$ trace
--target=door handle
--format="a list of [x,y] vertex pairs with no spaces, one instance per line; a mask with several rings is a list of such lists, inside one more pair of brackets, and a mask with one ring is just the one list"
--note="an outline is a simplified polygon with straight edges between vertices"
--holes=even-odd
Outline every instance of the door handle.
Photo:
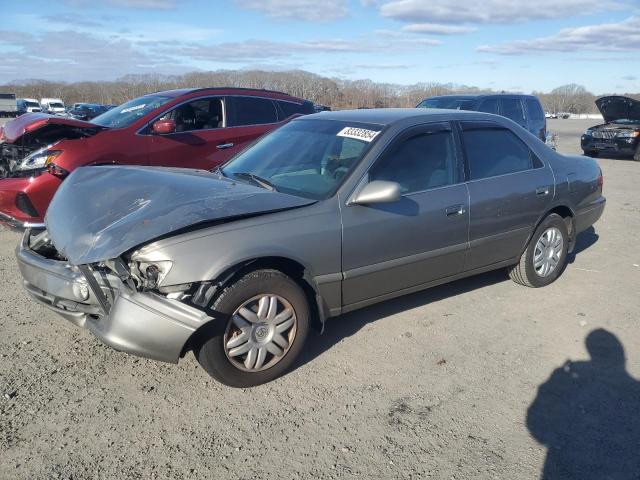
[[216,147],[217,149],[222,150],[226,149],[231,148],[234,146],[234,143],[224,143],[226,144],[221,144]]
[[447,207],[445,210],[447,216],[450,217],[461,215],[465,213],[465,210],[464,205],[460,204],[459,205],[455,205]]
[[545,196],[549,194],[550,192],[550,187],[548,186],[544,187],[538,187],[536,190],[536,195],[541,196]]

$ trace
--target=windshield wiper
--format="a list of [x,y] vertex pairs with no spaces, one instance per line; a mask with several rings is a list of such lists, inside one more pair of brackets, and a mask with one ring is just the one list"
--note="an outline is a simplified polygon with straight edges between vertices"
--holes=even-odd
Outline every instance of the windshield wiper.
[[268,190],[273,191],[277,191],[276,187],[272,183],[265,179],[257,175],[250,172],[234,172],[233,175],[240,178],[247,178],[251,180],[256,184]]

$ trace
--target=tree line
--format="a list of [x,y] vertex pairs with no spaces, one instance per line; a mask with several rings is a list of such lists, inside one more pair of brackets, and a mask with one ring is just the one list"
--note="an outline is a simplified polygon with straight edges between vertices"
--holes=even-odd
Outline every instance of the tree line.
[[[154,92],[171,89],[205,87],[229,87],[260,88],[281,91],[336,109],[400,107],[413,107],[425,98],[437,95],[479,93],[501,93],[471,86],[430,82],[407,85],[374,82],[370,80],[354,80],[334,79],[303,71],[224,70],[208,72],[192,72],[181,75],[163,75],[159,74],[127,75],[113,81],[56,82],[34,79],[10,83],[0,86],[0,92],[15,93],[18,98],[61,98],[68,104],[81,102],[107,104],[120,104],[130,99]],[[547,93],[533,92],[541,99],[544,109],[551,112],[588,113],[598,112],[593,102],[597,97],[580,85],[572,84],[559,87]]]

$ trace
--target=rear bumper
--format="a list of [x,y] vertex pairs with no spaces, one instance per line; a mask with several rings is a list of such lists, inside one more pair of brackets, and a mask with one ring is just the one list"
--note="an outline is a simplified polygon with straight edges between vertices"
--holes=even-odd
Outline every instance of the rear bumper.
[[[87,329],[101,341],[117,350],[160,361],[177,363],[189,338],[200,327],[212,319],[203,312],[181,302],[150,292],[140,292],[130,287],[113,274],[91,271],[96,283],[88,281],[82,271],[66,262],[45,258],[29,248],[30,230],[27,230],[16,251],[16,255],[26,291],[31,297],[79,327]],[[101,290],[103,297],[108,299],[108,307],[106,312],[90,283],[96,284]]]
[[576,226],[576,233],[579,233],[587,229],[598,221],[602,215],[606,204],[606,198],[601,196],[598,200],[588,207],[576,214],[575,224]]

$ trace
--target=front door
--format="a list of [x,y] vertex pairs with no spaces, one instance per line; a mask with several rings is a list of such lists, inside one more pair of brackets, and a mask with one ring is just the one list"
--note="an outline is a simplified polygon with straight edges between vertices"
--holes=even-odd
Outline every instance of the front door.
[[403,194],[399,201],[387,204],[367,205],[347,205],[342,208],[343,231],[343,304],[347,306],[363,302],[454,275],[462,271],[466,254],[469,216],[467,187],[463,182],[461,164],[452,132],[449,123],[436,123],[413,128],[401,135],[382,155],[369,171],[368,181],[381,180],[397,182]]
[[223,108],[223,102],[221,97],[205,97],[192,100],[176,107],[169,111],[160,118],[174,120],[176,124],[176,132],[164,135],[157,135],[152,133],[150,127],[147,136],[149,145],[148,164],[158,166],[169,166],[190,168],[211,169],[229,159],[228,132],[225,126]]

